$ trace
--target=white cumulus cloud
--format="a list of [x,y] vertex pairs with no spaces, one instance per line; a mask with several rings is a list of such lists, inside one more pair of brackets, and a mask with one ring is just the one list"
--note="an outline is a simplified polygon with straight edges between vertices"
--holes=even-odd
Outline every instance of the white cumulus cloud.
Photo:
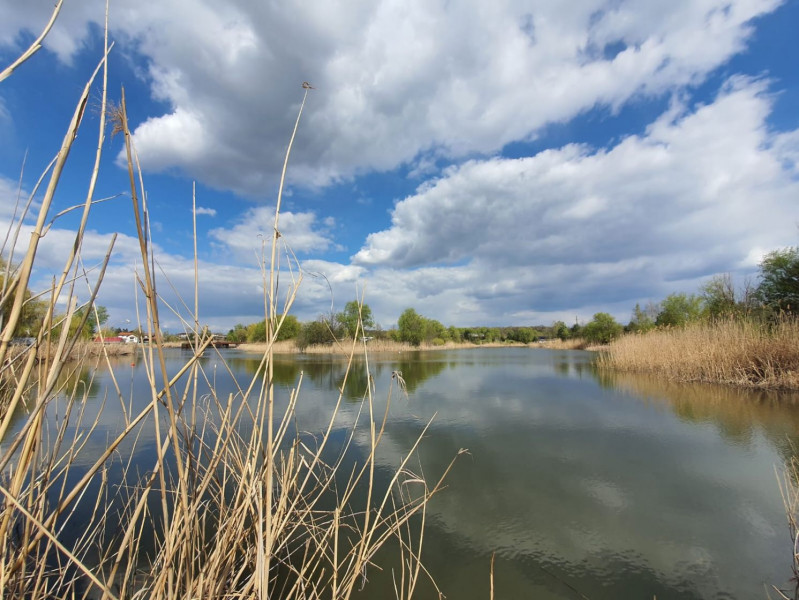
[[453,313],[447,304],[463,297],[474,301],[479,317],[490,318],[490,307],[503,313],[525,305],[540,312],[595,306],[614,306],[681,289],[695,291],[702,279],[719,272],[751,273],[763,249],[796,243],[797,158],[797,132],[771,133],[765,124],[771,104],[764,82],[738,78],[730,80],[714,102],[691,110],[678,104],[651,124],[644,135],[627,137],[608,150],[572,145],[520,159],[473,160],[451,169],[394,206],[391,228],[370,235],[362,249],[353,256],[353,263],[371,269],[381,291],[399,277],[407,290],[398,297],[425,303],[444,315]]
[[[302,80],[315,84],[296,143],[290,175],[295,182],[318,186],[371,170],[387,170],[420,159],[414,174],[426,171],[435,156],[454,158],[497,151],[510,142],[533,137],[546,124],[566,121],[596,105],[616,108],[641,94],[658,94],[698,81],[745,47],[753,19],[777,8],[779,0],[677,0],[670,2],[591,0],[571,4],[523,0],[445,2],[424,0],[333,3],[320,0],[255,3],[244,0],[145,0],[111,5],[112,34],[123,51],[142,58],[152,95],[171,107],[162,114],[147,115],[134,132],[145,170],[177,169],[208,184],[260,197],[275,180],[301,97]],[[89,22],[101,23],[105,6],[98,0],[67,4],[46,45],[68,61],[86,39]],[[51,2],[0,0],[4,16],[0,29],[0,45],[19,45],[21,30],[35,31],[46,18]]]

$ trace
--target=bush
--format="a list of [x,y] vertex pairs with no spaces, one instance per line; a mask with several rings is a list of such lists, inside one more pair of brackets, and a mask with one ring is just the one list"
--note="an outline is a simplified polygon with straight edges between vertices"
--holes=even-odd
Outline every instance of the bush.
[[620,336],[623,331],[623,326],[617,322],[610,314],[601,312],[595,314],[592,321],[585,326],[582,331],[583,336],[589,343],[607,344],[615,338]]
[[676,293],[668,296],[662,301],[660,307],[661,309],[656,318],[655,324],[660,327],[666,326],[677,327],[682,327],[691,322],[698,321],[702,316],[702,298],[695,295],[688,295],[684,293]]
[[336,339],[328,324],[321,316],[319,319],[303,324],[300,329],[296,343],[298,348],[301,352],[311,345],[331,343]]

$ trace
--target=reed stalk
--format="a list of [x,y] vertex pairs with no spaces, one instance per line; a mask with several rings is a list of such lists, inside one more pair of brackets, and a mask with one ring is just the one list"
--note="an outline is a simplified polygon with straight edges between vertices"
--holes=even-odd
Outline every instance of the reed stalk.
[[793,573],[793,585],[791,590],[785,590],[773,586],[774,591],[784,600],[796,600],[799,596],[799,464],[795,458],[785,468],[782,472],[776,471],[779,486],[787,518],[791,544],[791,554],[792,560],[791,565]]
[[0,73],[0,82],[11,76],[18,67],[29,59],[37,52],[41,49],[43,41],[50,31],[55,23],[62,7],[63,0],[58,0],[54,7],[49,20],[38,37],[32,42],[28,49]]

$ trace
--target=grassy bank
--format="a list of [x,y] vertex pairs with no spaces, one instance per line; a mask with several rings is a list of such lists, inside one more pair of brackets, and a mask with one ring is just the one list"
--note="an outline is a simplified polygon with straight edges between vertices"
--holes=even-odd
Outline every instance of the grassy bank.
[[647,372],[673,380],[682,381],[712,382],[733,385],[781,389],[799,389],[799,322],[795,319],[783,319],[776,323],[768,325],[742,319],[708,323],[704,322],[692,324],[684,328],[655,330],[645,334],[627,335],[614,341],[598,357],[598,366],[624,371]]

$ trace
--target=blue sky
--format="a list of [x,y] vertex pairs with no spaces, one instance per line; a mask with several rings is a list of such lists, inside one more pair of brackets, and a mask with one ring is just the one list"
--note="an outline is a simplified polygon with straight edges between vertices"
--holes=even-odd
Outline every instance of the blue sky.
[[[250,3],[246,0],[111,0],[109,95],[116,102],[124,85],[135,144],[142,163],[165,298],[175,306],[175,292],[192,306],[192,182],[196,182],[201,270],[201,321],[220,331],[261,318],[263,301],[256,253],[270,228],[282,161],[306,81],[313,83],[292,155],[280,229],[305,274],[294,311],[302,321],[341,307],[363,289],[379,323],[387,329],[408,306],[448,325],[525,325],[589,319],[604,310],[626,323],[635,304],[656,301],[675,291],[695,292],[714,274],[731,273],[739,284],[755,274],[763,253],[797,243],[799,184],[799,37],[799,3],[773,0],[583,1],[578,2],[388,1]],[[42,51],[0,85],[0,225],[8,227],[21,174],[25,196],[59,146],[82,87],[101,55],[104,4],[95,0],[68,0]],[[119,196],[94,208],[83,254],[87,267],[99,263],[112,232],[121,234],[99,301],[109,308],[111,326],[136,321],[133,273],[137,252],[120,137],[108,137],[96,197]],[[52,0],[0,0],[0,63],[10,63],[48,20]],[[96,146],[100,89],[95,85],[93,103],[67,167],[53,212],[83,202]],[[33,287],[44,290],[73,239],[77,216],[60,217],[44,240]],[[181,330],[180,316],[165,314],[166,328]]]

